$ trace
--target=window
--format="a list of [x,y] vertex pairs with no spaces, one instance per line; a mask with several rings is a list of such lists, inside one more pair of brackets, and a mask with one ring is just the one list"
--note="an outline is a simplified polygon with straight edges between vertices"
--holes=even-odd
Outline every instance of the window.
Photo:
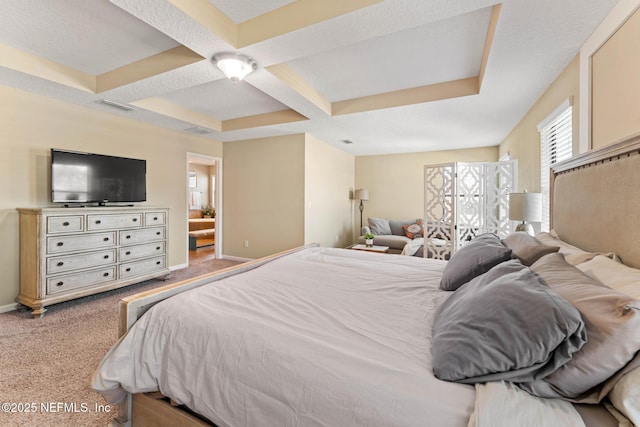
[[549,231],[550,223],[550,215],[549,211],[550,203],[550,167],[554,164],[572,157],[572,109],[571,100],[567,100],[552,113],[542,122],[538,126],[538,130],[540,134],[541,148],[541,171],[542,215],[541,231]]

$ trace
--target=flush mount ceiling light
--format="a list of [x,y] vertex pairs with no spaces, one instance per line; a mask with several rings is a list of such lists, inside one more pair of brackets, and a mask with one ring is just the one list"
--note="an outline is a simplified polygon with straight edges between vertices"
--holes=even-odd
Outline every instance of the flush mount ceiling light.
[[237,82],[241,80],[257,68],[257,63],[251,58],[245,55],[238,53],[222,53],[214,55],[212,59],[220,70],[235,84]]

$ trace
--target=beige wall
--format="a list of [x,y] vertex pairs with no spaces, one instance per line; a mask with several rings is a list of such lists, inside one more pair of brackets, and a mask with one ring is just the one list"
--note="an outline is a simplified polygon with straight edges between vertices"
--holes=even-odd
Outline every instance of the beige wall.
[[599,148],[640,132],[640,44],[640,10],[636,10],[620,29],[592,56],[592,110],[592,148]]
[[574,154],[578,153],[579,87],[579,58],[575,57],[565,69],[536,102],[519,123],[513,129],[499,147],[500,156],[509,151],[510,159],[518,159],[518,182],[519,190],[526,190],[536,192],[540,192],[540,136],[536,126],[542,121],[567,99],[573,98],[573,136]]
[[[587,140],[590,134],[594,150],[623,138],[640,132],[640,77],[640,56],[630,54],[638,51],[637,41],[640,37],[640,10],[628,16],[623,12],[614,10],[611,14],[595,32],[595,41],[588,40],[586,44],[588,54],[594,43],[598,43],[591,60],[577,56],[563,71],[536,102],[500,145],[500,155],[509,152],[512,158],[519,160],[519,186],[521,190],[540,191],[540,138],[536,127],[564,101],[573,97],[573,153],[577,155],[582,147],[589,147],[591,142]],[[583,86],[591,89],[593,120],[589,123],[590,111],[579,111],[589,106],[588,99],[581,99],[580,78],[585,79]],[[579,132],[586,126],[593,126],[591,131]],[[612,27],[616,30],[611,35],[606,28]],[[592,82],[586,82],[591,75]],[[581,94],[590,94],[583,90]]]
[[[304,134],[229,142],[223,143],[223,199],[223,254],[244,258],[257,258],[283,250],[302,245],[304,241],[304,162],[305,139]],[[248,241],[248,248],[243,244]]]
[[[464,162],[485,161],[496,161],[498,157],[498,146],[471,149],[402,154],[367,156],[356,157],[355,164],[356,175],[354,187],[368,189],[370,200],[364,202],[363,225],[367,224],[367,217],[384,217],[394,219],[403,219],[424,218],[424,166],[427,165],[458,161]],[[359,235],[360,219],[360,211],[354,204],[355,232]],[[360,201],[354,201],[358,206]]]
[[314,242],[327,247],[345,247],[352,243],[353,221],[353,205],[350,195],[354,185],[354,156],[327,144],[311,135],[306,135],[305,158],[305,244]]
[[2,282],[0,289],[0,307],[13,303],[18,293],[19,274],[18,221],[17,207],[42,207],[50,204],[50,167],[49,148],[57,148],[147,159],[147,205],[170,206],[169,264],[173,266],[186,264],[187,243],[186,232],[187,175],[186,152],[194,152],[217,156],[222,155],[222,144],[194,136],[149,125],[115,115],[97,111],[9,88],[0,86],[0,158],[0,239],[2,246],[0,253],[0,275]]

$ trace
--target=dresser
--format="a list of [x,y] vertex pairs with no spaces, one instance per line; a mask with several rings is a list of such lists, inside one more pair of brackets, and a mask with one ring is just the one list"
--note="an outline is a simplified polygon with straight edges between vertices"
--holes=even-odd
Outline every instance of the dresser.
[[35,209],[19,208],[20,246],[20,291],[16,301],[33,309],[33,317],[42,316],[49,305],[118,288],[153,278],[168,275],[170,271],[167,266],[168,229],[169,209],[161,207],[86,207],[82,208],[41,208]]

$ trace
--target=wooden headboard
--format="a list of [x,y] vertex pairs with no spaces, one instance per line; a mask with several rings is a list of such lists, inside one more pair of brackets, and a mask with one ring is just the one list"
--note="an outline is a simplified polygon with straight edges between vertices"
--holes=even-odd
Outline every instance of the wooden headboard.
[[640,269],[640,133],[631,137],[600,149],[585,153],[552,166],[550,204],[551,228],[556,231],[562,240],[590,252],[613,252],[619,256],[625,264]]

